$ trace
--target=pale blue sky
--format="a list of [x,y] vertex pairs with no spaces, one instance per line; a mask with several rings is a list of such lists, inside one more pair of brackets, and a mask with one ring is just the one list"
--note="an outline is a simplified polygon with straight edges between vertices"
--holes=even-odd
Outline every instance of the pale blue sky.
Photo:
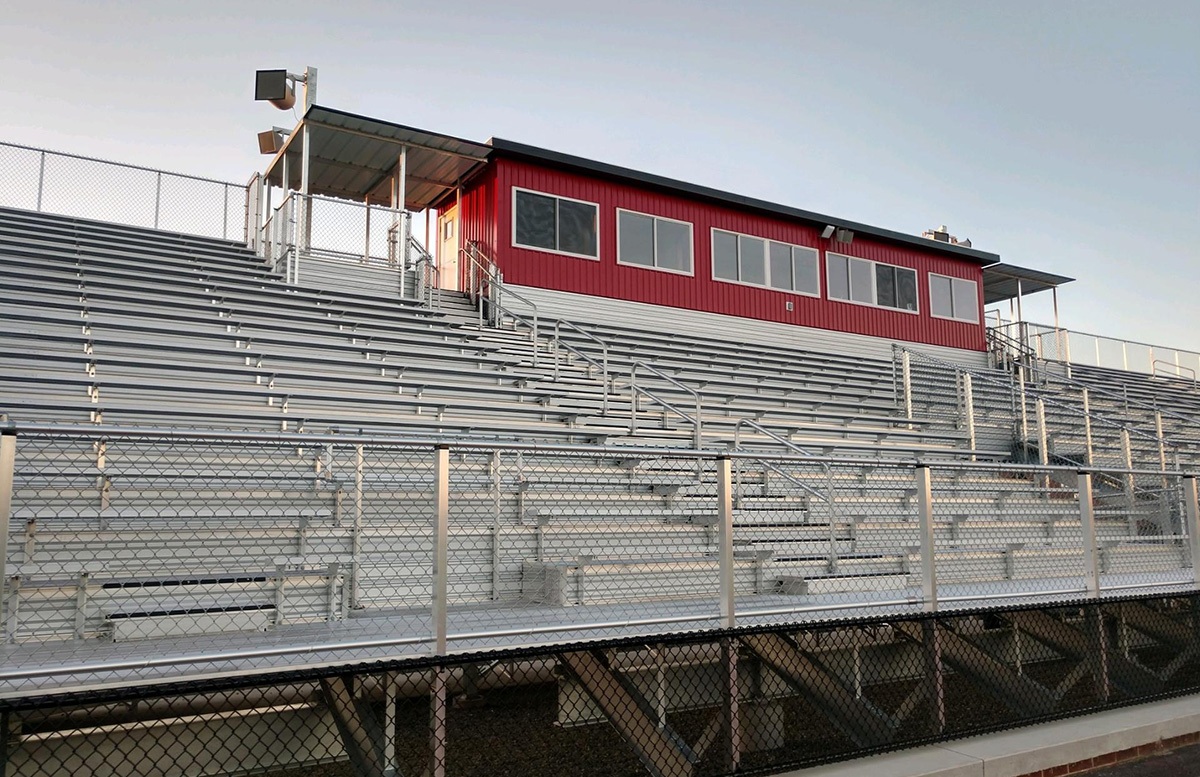
[[[1200,2],[855,2],[636,3],[356,2],[76,2],[9,0],[0,16],[0,139],[241,181],[261,164],[253,134],[292,119],[250,99],[255,68],[320,68],[319,101],[330,106],[475,139],[499,136],[912,233],[941,223],[1006,260],[1080,278],[1059,295],[1064,324],[1080,330],[1200,350],[1200,310],[1195,293],[1200,256]],[[1048,320],[1048,299],[1027,306],[1026,317]]]

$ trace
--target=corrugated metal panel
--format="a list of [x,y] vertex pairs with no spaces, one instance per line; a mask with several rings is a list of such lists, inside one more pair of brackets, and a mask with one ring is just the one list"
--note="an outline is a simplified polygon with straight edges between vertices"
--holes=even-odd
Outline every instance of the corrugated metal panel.
[[[790,325],[698,311],[676,309],[596,296],[588,296],[535,287],[519,286],[515,289],[538,305],[539,313],[549,318],[562,318],[584,323],[605,324],[723,339],[728,342],[772,343],[780,346],[834,354],[858,354],[868,358],[891,359],[891,345],[900,338],[879,338],[824,329]],[[974,368],[987,368],[987,354],[975,350],[920,344],[920,350],[935,357]]]
[[[495,204],[496,221],[480,226],[508,283],[688,309],[960,349],[985,350],[984,326],[932,318],[928,312],[928,272],[974,280],[982,289],[982,273],[979,265],[913,249],[857,238],[849,245],[836,244],[839,253],[917,269],[921,312],[917,315],[711,280],[711,227],[715,227],[823,249],[817,228],[617,183],[501,158],[491,163],[489,174],[477,184]],[[514,185],[600,204],[600,261],[595,261],[511,247],[511,192]],[[691,222],[694,226],[695,276],[687,276],[616,264],[616,211],[618,207]]]

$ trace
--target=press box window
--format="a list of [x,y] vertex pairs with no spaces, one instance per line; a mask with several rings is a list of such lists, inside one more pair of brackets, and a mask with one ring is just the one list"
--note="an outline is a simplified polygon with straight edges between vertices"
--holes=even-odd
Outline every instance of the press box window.
[[713,229],[713,275],[714,279],[767,287],[817,296],[820,294],[819,253],[814,249]]
[[599,258],[598,247],[598,205],[585,202],[518,189],[514,189],[514,246],[549,251],[595,259]]
[[916,272],[910,269],[828,252],[826,256],[828,292],[829,298],[914,312],[918,312],[918,302]]
[[971,323],[979,323],[978,288],[976,282],[968,280],[944,276],[930,273],[929,277],[930,285],[930,309],[933,316]]
[[618,209],[618,263],[646,267],[691,275],[693,269],[692,224]]

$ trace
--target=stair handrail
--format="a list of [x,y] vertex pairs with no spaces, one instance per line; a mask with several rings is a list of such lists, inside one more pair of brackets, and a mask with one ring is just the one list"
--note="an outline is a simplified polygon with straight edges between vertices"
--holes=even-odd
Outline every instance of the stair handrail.
[[1178,373],[1180,371],[1185,371],[1191,374],[1194,386],[1197,384],[1197,372],[1195,369],[1161,359],[1155,359],[1151,365],[1151,375],[1157,378],[1158,374],[1157,366],[1161,364],[1171,368],[1176,371],[1175,377],[1182,378]]
[[[639,361],[632,365],[630,375],[630,393],[631,401],[630,424],[630,435],[636,434],[638,415],[638,395],[640,394],[656,402],[663,407],[679,416],[692,425],[694,430],[693,441],[695,449],[700,450],[703,446],[702,419],[702,399],[699,392],[658,369]],[[637,383],[637,373],[639,369],[650,373],[664,380],[692,396],[695,402],[695,416],[691,415]]]
[[[485,292],[488,306],[489,324],[495,325],[501,317],[495,316],[496,310],[531,328],[532,364],[537,368],[539,361],[539,315],[537,305],[526,297],[514,291],[503,283],[501,275],[494,263],[482,250],[477,241],[468,241],[460,253],[468,262],[468,288],[466,292],[476,306],[479,325],[483,326],[483,304]],[[528,305],[531,310],[531,315],[528,319],[507,307],[503,303],[503,296],[511,296]]]
[[[597,336],[583,329],[572,322],[562,319],[555,319],[551,347],[554,356],[553,379],[556,383],[559,379],[559,349],[561,348],[600,370],[604,393],[602,401],[602,415],[607,416],[609,408],[609,397],[611,385],[609,366],[609,348],[607,343]],[[601,361],[597,362],[594,358],[569,343],[562,340],[560,330],[564,327],[599,345],[601,349]]]
[[[1103,425],[1123,430],[1134,436],[1159,442],[1158,435],[1147,433],[1141,429],[1092,411],[1085,412],[1066,403],[1047,397],[1033,386],[1029,386],[1028,391],[1047,405],[1059,408],[1070,414],[1083,417]],[[978,380],[1011,390],[1011,380],[1007,383],[991,376],[952,362],[946,361],[919,351],[896,345],[896,352],[907,353],[923,361],[954,370],[957,375],[970,375],[973,381]],[[1181,446],[1163,436],[1163,446],[1173,449],[1177,461]],[[1023,439],[1022,444],[1029,442]]]
[[[416,299],[423,301],[428,308],[441,309],[441,273],[436,261],[432,255],[413,235],[408,237],[410,249],[415,249],[416,258],[411,261],[410,268],[416,271],[418,284]],[[428,280],[428,275],[432,275],[432,284]]]
[[[783,477],[806,492],[825,502],[827,506],[827,520],[829,528],[829,562],[828,566],[830,574],[836,574],[838,566],[838,555],[836,547],[836,506],[834,488],[833,472],[829,462],[820,462],[826,478],[826,493],[822,494],[813,487],[784,471],[778,465],[762,460],[757,460],[763,467]],[[764,427],[760,424],[748,418],[742,418],[735,424],[733,450],[747,451],[741,445],[741,428],[747,426],[775,441],[792,451],[807,456],[813,456],[811,452],[788,439]],[[737,474],[738,491],[740,494],[740,468]]]

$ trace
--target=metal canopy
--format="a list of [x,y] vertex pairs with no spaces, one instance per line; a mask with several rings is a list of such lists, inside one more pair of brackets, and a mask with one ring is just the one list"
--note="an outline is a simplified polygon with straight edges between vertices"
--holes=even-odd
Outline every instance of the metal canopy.
[[1042,291],[1054,289],[1075,279],[1046,272],[1004,263],[1000,263],[983,268],[984,300],[985,304],[992,304]]
[[396,174],[401,148],[407,149],[404,207],[412,211],[424,210],[443,197],[486,160],[491,149],[486,145],[314,105],[305,114],[301,122],[289,136],[284,147],[271,161],[265,176],[273,186],[283,186],[284,154],[288,156],[288,189],[301,189],[303,130],[308,127],[310,152],[309,193],[361,201],[369,199],[373,204],[390,205],[391,179]]

